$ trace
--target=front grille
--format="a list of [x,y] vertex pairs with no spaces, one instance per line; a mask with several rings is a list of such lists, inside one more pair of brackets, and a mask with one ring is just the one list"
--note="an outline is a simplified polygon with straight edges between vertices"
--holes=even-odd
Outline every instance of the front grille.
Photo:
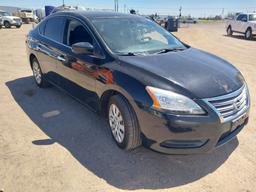
[[208,99],[207,100],[209,103],[218,113],[224,120],[224,122],[228,121],[241,114],[247,109],[248,105],[248,94],[246,86],[243,86],[242,88],[230,94],[214,98]]
[[19,19],[14,19],[15,22],[21,22],[21,20]]

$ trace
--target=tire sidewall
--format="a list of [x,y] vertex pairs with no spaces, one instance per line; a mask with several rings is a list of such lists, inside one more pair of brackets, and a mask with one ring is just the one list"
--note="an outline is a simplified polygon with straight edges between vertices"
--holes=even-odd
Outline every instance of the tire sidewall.
[[227,35],[230,36],[232,35],[232,29],[230,25],[227,29]]
[[[109,128],[111,132],[111,134],[116,143],[120,148],[125,149],[128,144],[129,134],[130,134],[129,131],[127,123],[128,123],[130,116],[129,118],[129,113],[128,106],[123,106],[119,100],[120,99],[114,99],[116,98],[112,97],[108,105],[107,118]],[[111,104],[115,104],[118,108],[122,116],[124,123],[124,138],[122,142],[120,143],[117,141],[116,140],[112,132],[111,127],[109,123],[109,111]]]
[[[251,29],[247,29],[245,33],[245,39],[250,40],[252,37],[252,30]],[[250,35],[248,38],[247,34],[249,31]]]
[[42,87],[43,83],[43,76],[41,68],[39,62],[38,63],[37,59],[33,59],[32,64],[32,69],[34,72],[33,68],[35,63],[37,63],[38,66],[40,70],[41,76],[41,82],[39,83],[37,82],[35,76],[33,71],[33,76],[36,83],[39,87]]
[[6,21],[4,23],[5,28],[10,28],[11,27],[10,22]]

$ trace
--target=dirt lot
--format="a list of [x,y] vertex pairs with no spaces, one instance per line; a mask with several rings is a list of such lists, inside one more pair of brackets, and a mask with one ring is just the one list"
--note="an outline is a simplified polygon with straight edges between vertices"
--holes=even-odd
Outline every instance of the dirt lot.
[[200,191],[251,192],[256,191],[256,136],[255,126],[256,72],[256,41],[247,41],[238,36],[234,37],[225,37],[224,24],[200,24],[181,29],[175,35],[192,46],[211,52],[231,62],[242,71],[249,85],[252,100],[251,117],[249,124],[235,140],[209,154],[188,156],[170,156],[156,153],[142,147],[131,153],[125,152],[117,148],[112,139],[105,123],[101,118],[55,88],[43,89],[37,88],[31,76],[31,72],[26,58],[25,47],[25,36],[32,25],[25,25],[20,29],[0,29],[0,191],[11,192],[21,191],[31,192],[60,191],[64,192],[142,190],[200,192]]

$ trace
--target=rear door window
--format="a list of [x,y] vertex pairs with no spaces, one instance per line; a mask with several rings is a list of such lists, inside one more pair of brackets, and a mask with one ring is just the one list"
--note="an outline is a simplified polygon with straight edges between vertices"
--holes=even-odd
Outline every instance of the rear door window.
[[65,18],[63,17],[55,17],[48,19],[46,22],[44,31],[44,35],[48,38],[57,42],[62,43],[63,43],[63,39],[64,29]]

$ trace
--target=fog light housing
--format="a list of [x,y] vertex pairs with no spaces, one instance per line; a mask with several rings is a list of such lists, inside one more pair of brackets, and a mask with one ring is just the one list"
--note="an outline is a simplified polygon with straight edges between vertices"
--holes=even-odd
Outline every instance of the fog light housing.
[[208,141],[208,139],[203,139],[199,140],[169,140],[165,141],[160,144],[161,147],[170,148],[182,149],[187,148],[199,148],[206,144]]

